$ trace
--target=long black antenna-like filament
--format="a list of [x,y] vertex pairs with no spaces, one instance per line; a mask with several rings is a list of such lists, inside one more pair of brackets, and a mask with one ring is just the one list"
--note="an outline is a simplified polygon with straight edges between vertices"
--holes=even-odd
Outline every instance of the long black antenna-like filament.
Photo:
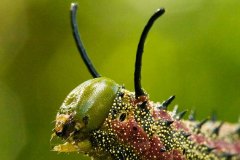
[[135,93],[135,97],[138,98],[140,96],[146,95],[145,94],[142,88],[141,83],[141,71],[142,55],[144,50],[144,46],[145,40],[148,34],[148,33],[156,19],[160,17],[165,11],[165,9],[161,8],[162,9],[158,9],[151,17],[144,28],[144,29],[141,35],[140,40],[138,44],[137,52],[136,56],[135,67],[134,77]]
[[71,25],[74,38],[79,52],[83,60],[89,71],[94,78],[101,77],[99,73],[96,70],[88,56],[83,44],[81,40],[76,19],[76,14],[78,5],[76,3],[72,3],[71,6],[70,12],[71,20]]

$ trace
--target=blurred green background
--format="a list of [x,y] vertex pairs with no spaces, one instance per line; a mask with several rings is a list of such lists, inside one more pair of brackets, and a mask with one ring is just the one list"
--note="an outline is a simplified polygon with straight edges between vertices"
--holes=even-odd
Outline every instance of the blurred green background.
[[[238,121],[240,98],[240,20],[239,0],[201,0],[197,1],[181,0],[127,0],[115,1],[103,0],[99,1],[87,0],[79,0],[78,20],[80,32],[86,48],[97,69],[101,74],[114,80],[120,84],[124,84],[129,90],[133,90],[133,75],[136,47],[142,30],[148,19],[157,8],[166,7],[166,14],[156,22],[147,39],[143,61],[142,82],[144,87],[148,92],[152,100],[161,102],[175,93],[177,97],[173,104],[179,104],[181,109],[197,109],[197,118],[202,119],[210,114],[214,109],[218,114],[219,119],[234,122]],[[43,160],[84,159],[82,154],[59,154],[52,152],[49,141],[56,113],[66,95],[75,87],[91,77],[79,56],[71,33],[69,16],[70,0],[61,1],[47,0],[36,1],[30,0],[17,0],[13,1],[1,0],[0,11],[0,18],[1,22],[0,29],[0,120],[1,124],[0,135],[1,139],[0,148],[0,160],[7,160]]]

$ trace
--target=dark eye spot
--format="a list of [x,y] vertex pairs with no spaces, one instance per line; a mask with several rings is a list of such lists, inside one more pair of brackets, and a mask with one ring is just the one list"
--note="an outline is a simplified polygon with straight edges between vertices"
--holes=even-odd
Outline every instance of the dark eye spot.
[[126,118],[126,113],[122,113],[119,118],[119,119],[121,122],[125,120]]
[[88,116],[84,116],[82,120],[83,120],[84,124],[87,125],[89,120],[89,117]]
[[135,127],[131,128],[135,131],[139,130],[136,128],[138,127],[133,126]]
[[183,152],[183,156],[186,152],[186,149],[184,147]]

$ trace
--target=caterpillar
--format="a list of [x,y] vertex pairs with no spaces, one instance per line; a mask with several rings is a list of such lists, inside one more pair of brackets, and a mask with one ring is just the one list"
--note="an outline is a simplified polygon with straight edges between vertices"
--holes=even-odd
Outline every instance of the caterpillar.
[[144,43],[149,31],[156,20],[165,12],[164,8],[158,9],[151,17],[144,28],[138,45],[135,64],[134,81],[135,92],[131,92],[126,89],[109,78],[103,77],[96,71],[87,54],[79,35],[76,17],[77,7],[77,3],[72,3],[70,12],[73,35],[78,49],[83,60],[93,78],[82,83],[69,93],[60,108],[56,116],[56,121],[51,140],[56,137],[61,138],[61,143],[54,146],[52,151],[63,152],[78,152],[83,153],[94,159],[121,160],[220,160],[235,160],[240,159],[240,125],[216,121],[214,118],[197,121],[193,112],[190,113],[188,121],[182,118],[186,115],[186,111],[179,111],[176,106],[173,111],[169,111],[168,107],[176,96],[172,96],[162,103],[150,101],[148,93],[141,87],[141,66]]

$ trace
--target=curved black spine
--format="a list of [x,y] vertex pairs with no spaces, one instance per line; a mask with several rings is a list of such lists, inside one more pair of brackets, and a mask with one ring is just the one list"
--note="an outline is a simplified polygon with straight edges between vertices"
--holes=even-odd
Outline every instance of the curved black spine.
[[142,88],[141,83],[141,73],[142,59],[142,55],[144,50],[144,46],[145,40],[148,34],[148,33],[156,19],[158,19],[165,11],[165,9],[163,8],[159,9],[151,16],[151,17],[144,28],[144,29],[141,35],[140,40],[138,44],[137,52],[136,57],[135,66],[134,79],[135,93],[135,97],[138,98],[140,96],[146,95],[145,94]]
[[74,38],[79,52],[83,60],[89,71],[93,77],[94,78],[101,77],[101,76],[96,70],[88,56],[88,55],[81,40],[76,19],[76,14],[78,6],[76,3],[72,3],[71,6],[70,12],[71,20],[71,24],[73,35]]

